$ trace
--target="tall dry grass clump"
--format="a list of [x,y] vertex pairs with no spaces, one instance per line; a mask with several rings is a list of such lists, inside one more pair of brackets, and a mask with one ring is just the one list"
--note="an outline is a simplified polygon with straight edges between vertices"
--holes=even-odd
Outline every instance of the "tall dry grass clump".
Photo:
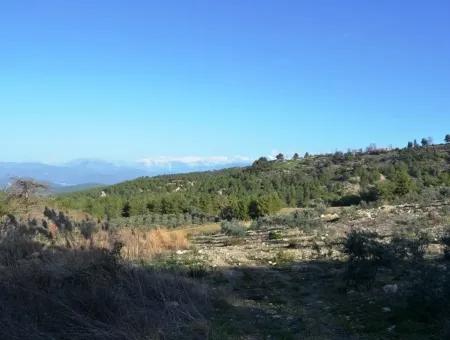
[[0,222],[0,339],[72,339],[76,340],[87,339],[101,340],[112,339],[198,339],[207,337],[208,324],[204,316],[210,311],[206,288],[178,275],[156,271],[133,265],[123,256],[123,247],[129,247],[130,259],[149,256],[168,249],[176,249],[187,244],[183,235],[162,230],[140,233],[97,230],[89,233],[74,229],[70,231],[60,229],[56,238],[40,225],[22,223],[11,217]]
[[121,255],[128,260],[148,260],[157,255],[170,251],[185,249],[189,246],[186,232],[179,230],[158,229],[126,228],[115,228],[111,229],[107,224],[85,219],[75,222],[68,216],[62,213],[46,208],[44,214],[47,218],[41,229],[46,232],[45,237],[49,238],[53,245],[66,246],[72,249],[81,249],[98,248],[112,250],[118,244],[122,245]]
[[117,230],[117,239],[121,242],[123,246],[121,251],[121,255],[128,260],[141,260],[150,259],[156,255],[158,255],[168,251],[187,249],[189,245],[186,233],[180,230],[155,229],[153,230],[126,229]]

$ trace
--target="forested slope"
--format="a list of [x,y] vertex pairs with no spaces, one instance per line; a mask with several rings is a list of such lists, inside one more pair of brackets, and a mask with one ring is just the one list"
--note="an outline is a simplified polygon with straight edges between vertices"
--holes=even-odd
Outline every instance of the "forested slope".
[[258,217],[275,211],[282,207],[301,207],[321,204],[330,205],[347,205],[376,202],[432,200],[450,196],[450,144],[425,146],[401,149],[327,154],[287,160],[282,159],[271,161],[261,158],[250,167],[229,169],[217,171],[153,177],[145,177],[111,186],[59,196],[56,201],[62,207],[79,209],[102,218],[107,217],[111,218],[150,214],[173,215],[188,215],[200,218],[208,217],[235,218],[244,219]]

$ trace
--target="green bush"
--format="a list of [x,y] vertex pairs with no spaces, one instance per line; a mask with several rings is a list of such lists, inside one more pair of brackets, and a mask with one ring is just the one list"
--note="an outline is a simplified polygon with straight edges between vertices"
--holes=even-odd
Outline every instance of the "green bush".
[[290,228],[297,228],[307,232],[314,230],[319,229],[324,225],[320,217],[319,211],[315,209],[305,209],[301,211],[297,211],[293,213],[284,215],[280,215],[266,216],[258,219],[255,223],[251,226],[256,229],[260,229],[273,226],[286,226]]
[[221,231],[225,234],[229,236],[241,237],[246,235],[246,228],[242,224],[237,221],[233,220],[235,221],[223,221],[221,224]]

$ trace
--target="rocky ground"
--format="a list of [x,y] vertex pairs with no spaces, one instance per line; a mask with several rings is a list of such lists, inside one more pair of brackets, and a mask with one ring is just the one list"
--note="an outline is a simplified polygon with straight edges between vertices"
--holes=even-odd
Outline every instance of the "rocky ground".
[[[329,209],[320,216],[321,224],[312,230],[303,230],[301,226],[292,229],[282,225],[260,227],[256,229],[249,228],[243,237],[228,236],[210,229],[208,234],[201,233],[192,235],[190,250],[182,250],[160,259],[159,265],[185,268],[189,276],[209,286],[213,292],[215,308],[211,321],[212,325],[211,339],[374,339],[405,338],[403,334],[408,334],[407,338],[424,339],[423,332],[403,332],[408,325],[398,324],[391,315],[392,307],[388,304],[390,294],[401,294],[402,279],[390,273],[381,273],[369,289],[350,289],[344,284],[343,276],[347,266],[346,257],[342,251],[342,240],[351,229],[359,229],[375,231],[383,237],[390,237],[396,233],[408,234],[423,230],[430,236],[430,243],[427,247],[426,258],[441,257],[442,249],[435,241],[445,228],[449,226],[450,208],[447,202],[437,202],[424,206],[407,205],[401,206],[386,206],[372,209],[342,208]],[[431,332],[428,338],[434,338]]]

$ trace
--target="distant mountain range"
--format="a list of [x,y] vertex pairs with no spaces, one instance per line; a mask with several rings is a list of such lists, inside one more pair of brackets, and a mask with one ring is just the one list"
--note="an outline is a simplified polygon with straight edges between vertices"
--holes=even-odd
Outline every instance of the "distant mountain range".
[[151,176],[199,171],[216,170],[229,167],[244,166],[249,164],[250,160],[244,157],[211,157],[207,158],[197,157],[184,157],[178,158],[158,157],[160,158],[146,159],[133,163],[118,163],[99,160],[87,159],[82,159],[59,165],[54,165],[35,162],[31,163],[0,162],[0,186],[5,187],[11,182],[11,178],[18,177],[30,178],[48,183],[56,191],[69,191],[87,188],[102,185],[109,185],[144,176]]

